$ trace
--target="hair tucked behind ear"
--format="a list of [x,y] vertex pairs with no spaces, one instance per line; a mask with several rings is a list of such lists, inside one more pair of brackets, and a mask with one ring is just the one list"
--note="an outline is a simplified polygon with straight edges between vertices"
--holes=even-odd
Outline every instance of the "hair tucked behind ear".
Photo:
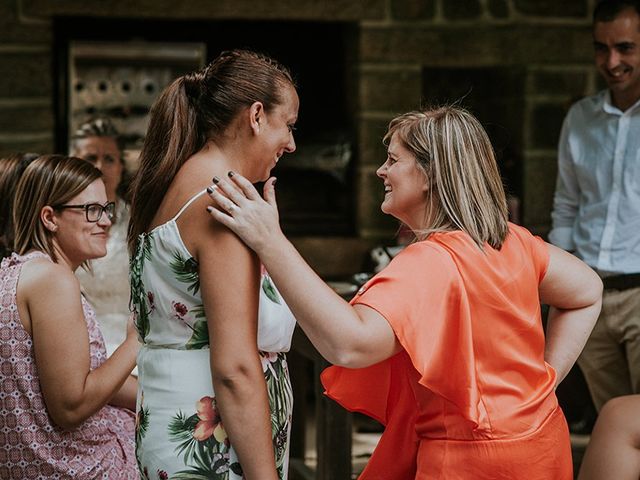
[[387,143],[394,134],[413,153],[418,164],[425,173],[429,185],[430,201],[427,211],[428,223],[425,229],[414,233],[423,238],[436,231],[462,230],[469,234],[476,244],[481,248],[487,243],[494,248],[500,249],[508,232],[508,212],[505,193],[492,146],[485,131],[476,118],[464,109],[450,106],[446,106],[422,111],[409,112],[392,120],[384,140]]
[[40,214],[44,206],[52,206],[66,203],[81,192],[102,175],[100,171],[88,162],[78,158],[59,155],[45,155],[37,158],[26,168],[17,186],[13,211],[13,219],[15,231],[15,237],[14,248],[17,253],[23,254],[33,249],[47,253],[56,262],[57,260],[52,241],[52,234],[45,227],[40,219]]
[[139,235],[147,231],[162,200],[178,171],[189,158],[203,148],[209,139],[214,139],[223,133],[242,109],[257,101],[261,102],[267,113],[282,102],[281,91],[285,85],[295,86],[289,71],[276,61],[262,54],[245,50],[233,50],[222,53],[204,69],[180,77],[164,90],[151,109],[149,126],[140,156],[140,166],[131,186],[131,218],[128,231],[128,248],[132,252]]

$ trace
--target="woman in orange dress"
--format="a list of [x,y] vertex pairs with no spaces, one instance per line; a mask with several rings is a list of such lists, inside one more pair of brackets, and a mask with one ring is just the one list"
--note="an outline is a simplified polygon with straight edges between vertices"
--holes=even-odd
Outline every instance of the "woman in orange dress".
[[[431,110],[407,113],[392,120],[385,140],[389,156],[377,172],[386,189],[382,209],[410,227],[417,240],[397,255],[390,265],[364,285],[349,305],[340,299],[306,264],[280,231],[272,179],[265,184],[264,200],[244,178],[230,173],[231,182],[219,182],[209,190],[219,209],[209,208],[213,217],[235,231],[260,257],[306,334],[324,357],[334,364],[321,375],[328,395],[348,409],[371,415],[387,427],[361,478],[366,480],[445,479],[572,480],[572,463],[568,429],[554,391],[578,357],[599,313],[602,284],[596,274],[580,260],[507,221],[507,203],[490,141],[478,121],[462,108],[444,107]],[[540,302],[551,305],[545,339],[541,318]]]

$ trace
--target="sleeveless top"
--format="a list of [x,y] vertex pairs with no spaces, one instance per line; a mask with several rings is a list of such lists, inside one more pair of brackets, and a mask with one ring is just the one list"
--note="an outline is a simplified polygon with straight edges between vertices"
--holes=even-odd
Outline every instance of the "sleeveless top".
[[[191,198],[171,220],[139,236],[130,267],[131,299],[140,338],[143,344],[138,357],[139,388],[136,451],[142,478],[199,478],[241,480],[242,472],[237,456],[227,436],[217,408],[211,377],[209,342],[207,323],[201,296],[197,262],[184,245],[176,222],[179,217],[204,191]],[[296,321],[264,268],[261,273],[258,328],[258,346],[268,391],[271,414],[272,436],[278,471],[282,480],[287,479],[289,438],[293,400],[285,354],[289,349]]]
[[[130,479],[136,477],[136,466],[134,454],[134,412],[109,405],[105,406],[75,429],[65,430],[55,425],[47,412],[38,377],[32,340],[20,321],[16,297],[17,285],[23,265],[34,258],[50,258],[42,252],[33,252],[23,256],[14,253],[3,260],[0,270],[0,478],[5,479]],[[82,297],[82,305],[89,335],[90,365],[91,370],[98,368],[107,358],[103,340],[90,305]]]

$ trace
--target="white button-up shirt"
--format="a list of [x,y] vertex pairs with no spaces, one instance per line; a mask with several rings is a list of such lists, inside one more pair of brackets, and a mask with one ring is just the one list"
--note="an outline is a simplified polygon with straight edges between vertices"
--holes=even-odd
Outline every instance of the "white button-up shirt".
[[623,113],[611,103],[610,92],[606,90],[578,102],[571,107],[562,127],[558,155],[558,175],[552,215],[552,229],[549,235],[550,242],[566,250],[571,251],[601,273],[640,273],[640,100]]

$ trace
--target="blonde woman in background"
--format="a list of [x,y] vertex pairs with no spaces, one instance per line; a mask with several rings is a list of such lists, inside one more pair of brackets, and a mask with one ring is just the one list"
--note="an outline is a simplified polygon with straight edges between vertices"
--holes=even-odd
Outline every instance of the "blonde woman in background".
[[104,337],[109,356],[126,338],[128,320],[131,314],[129,308],[129,258],[126,239],[129,217],[129,205],[125,199],[128,177],[124,163],[122,146],[119,133],[108,117],[95,117],[81,124],[72,137],[71,151],[74,156],[84,159],[101,171],[108,200],[116,205],[111,226],[108,230],[107,255],[91,262],[91,269],[78,269],[77,274],[84,293],[94,308],[99,325]]

